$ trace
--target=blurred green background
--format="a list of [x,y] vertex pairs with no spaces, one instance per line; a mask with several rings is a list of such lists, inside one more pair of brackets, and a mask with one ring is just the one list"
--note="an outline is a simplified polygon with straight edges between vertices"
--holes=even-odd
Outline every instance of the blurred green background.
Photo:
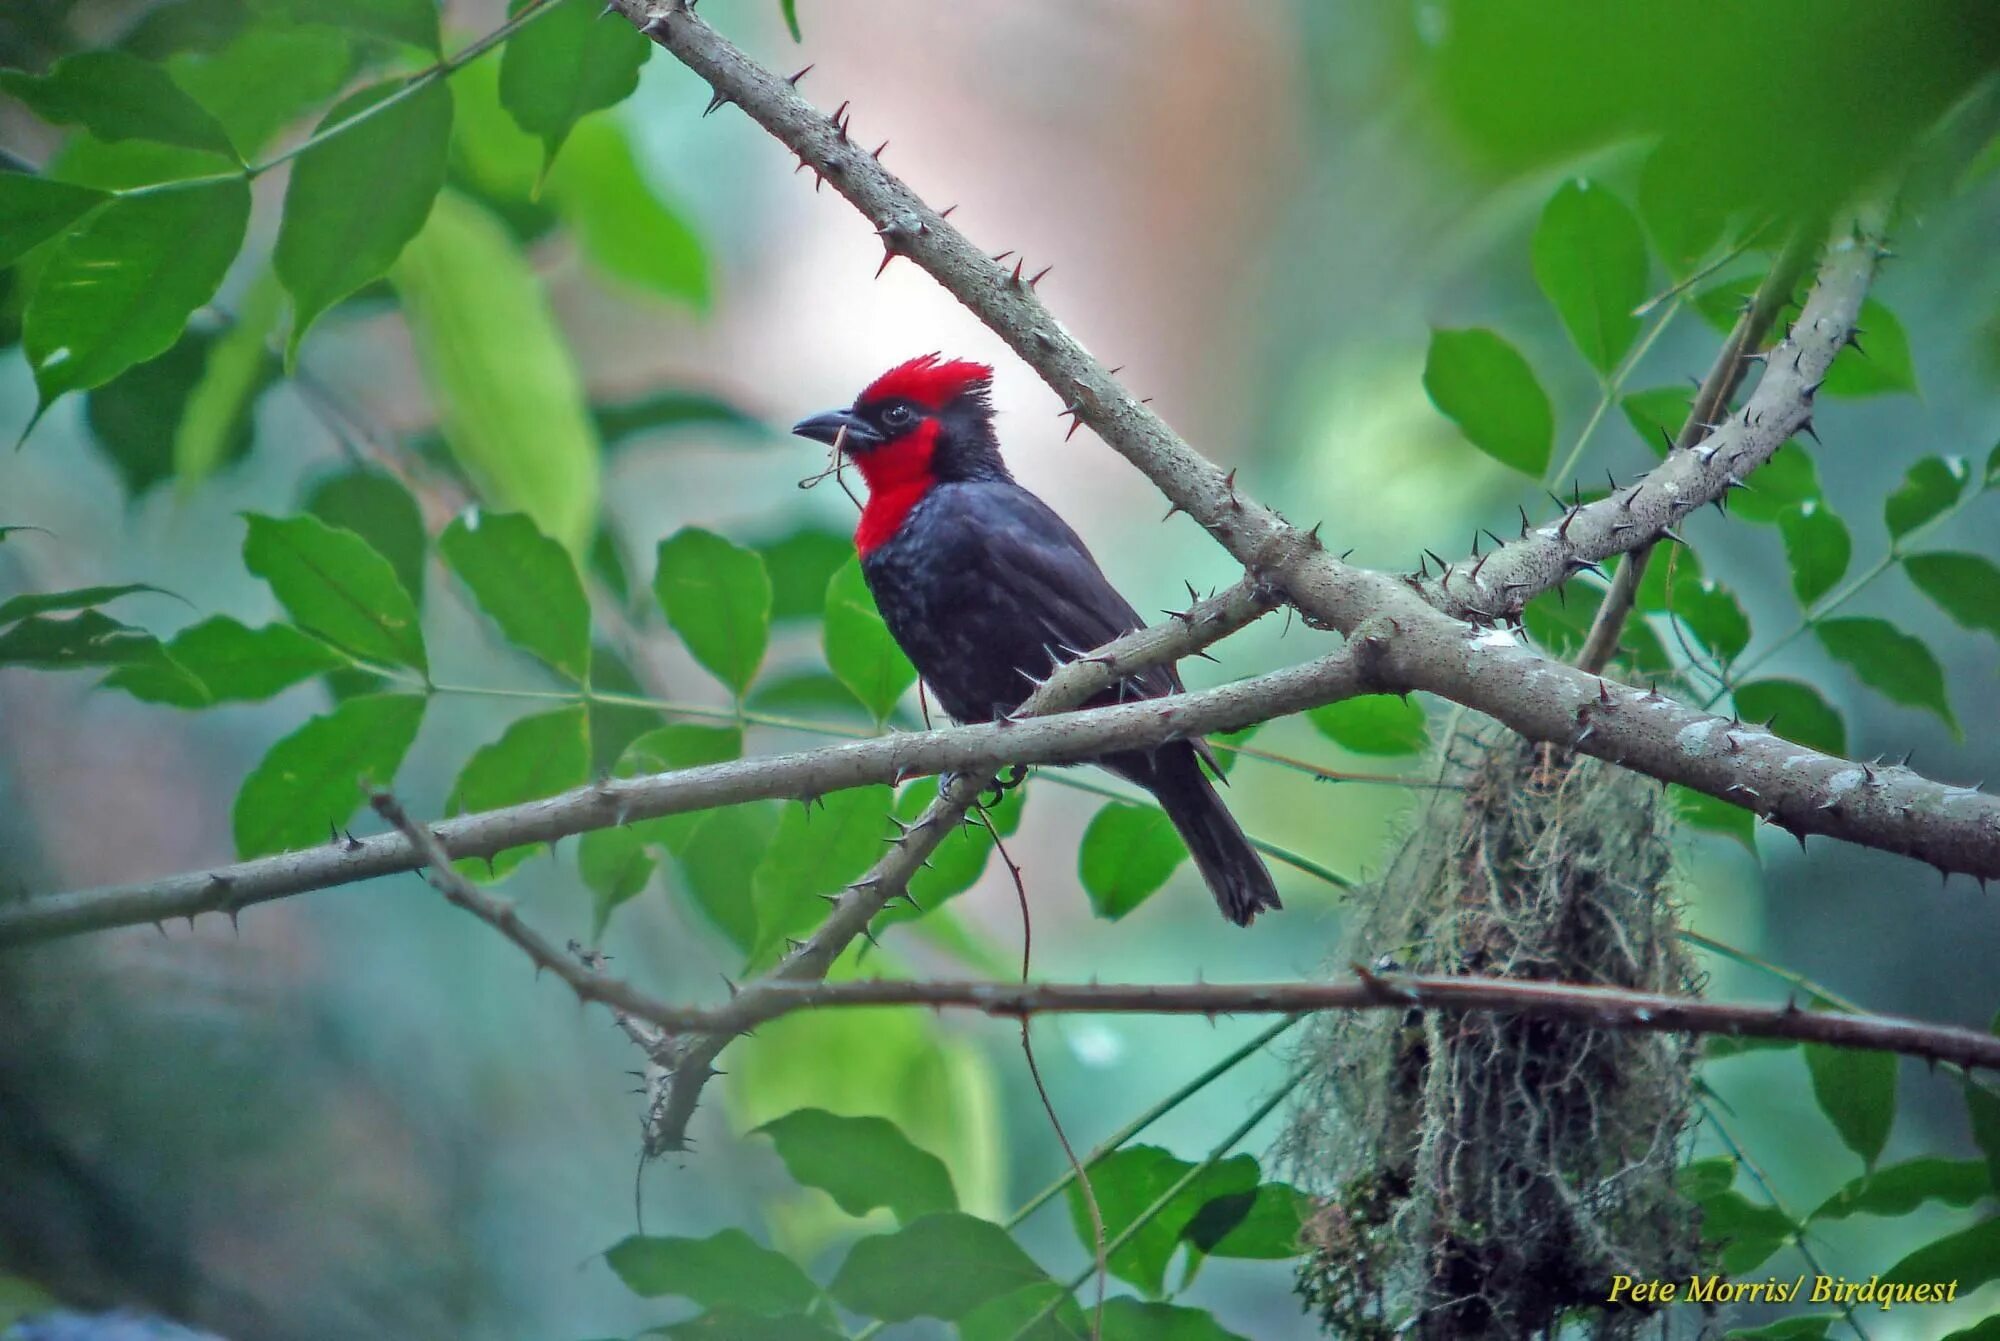
[[[1360,563],[1401,570],[1547,505],[1538,484],[1476,452],[1424,394],[1430,328],[1490,326],[1524,351],[1554,401],[1560,458],[1601,393],[1534,281],[1529,242],[1545,199],[1579,173],[1634,205],[1651,230],[1653,291],[1763,216],[1827,207],[1905,150],[1995,65],[1992,6],[1454,4],[1229,6],[1186,0],[799,0],[805,41],[794,46],[773,3],[711,0],[701,12],[774,68],[815,65],[801,89],[825,107],[852,98],[854,134],[984,246],[1055,266],[1039,292],[1068,326],[1203,452]],[[0,957],[0,1265],[86,1301],[137,1297],[249,1338],[624,1336],[672,1311],[627,1294],[599,1255],[633,1227],[638,1120],[624,1038],[407,875],[167,928],[129,930]],[[602,410],[673,395],[627,434],[601,419],[603,519],[641,591],[657,540],[688,524],[787,550],[819,574],[854,516],[839,490],[796,488],[823,460],[782,426],[838,403],[891,363],[933,349],[995,363],[1003,439],[1016,474],[1079,527],[1118,586],[1147,613],[1234,577],[1229,558],[1087,431],[1065,441],[1059,401],[913,264],[888,265],[868,228],[733,107],[702,120],[707,86],[656,53],[631,100],[584,122],[545,183],[534,144],[501,115],[492,58],[457,75],[453,184],[518,243],[568,345],[542,352]],[[195,486],[113,462],[106,417],[68,396],[0,466],[0,521],[48,528],[0,546],[0,594],[143,579],[179,595],[137,597],[124,616],[163,636],[218,611],[258,624],[276,608],[238,559],[245,511],[289,515],[316,485],[394,438],[450,474],[435,396],[388,288],[331,312],[256,404],[250,450]],[[1006,1022],[904,1013],[785,1023],[734,1049],[695,1129],[699,1149],[638,1171],[648,1232],[693,1234],[739,1225],[824,1265],[855,1230],[822,1194],[800,1192],[750,1126],[799,1105],[891,1113],[950,1164],[966,1209],[999,1216],[1065,1168]],[[328,701],[319,683],[197,716],[95,690],[86,677],[0,671],[0,892],[44,893],[194,869],[231,858],[230,800],[270,744]],[[2000,1004],[2000,916],[1979,887],[1876,853],[1758,833],[1754,845],[1690,834],[1681,889],[1692,925],[1883,1010],[1982,1026]],[[1876,293],[1908,333],[1917,390],[1830,404],[1812,454],[1827,504],[1853,521],[1857,572],[1886,550],[1879,501],[1922,455],[1984,457],[2000,434],[2000,175],[1976,166],[1915,201]],[[1094,798],[1037,781],[1012,846],[1035,906],[1035,973],[1053,979],[1214,981],[1323,975],[1341,929],[1339,891],[1286,865],[1275,868],[1288,909],[1241,934],[1221,929],[1191,869],[1123,920],[1094,918],[1075,871]],[[1844,611],[1887,615],[1937,649],[1963,731],[1870,694],[1807,638],[1765,668],[1814,686],[1845,715],[1851,753],[1902,755],[1953,783],[2000,775],[1994,642],[1956,628],[1891,571]],[[1037,1025],[1043,1070],[1073,1142],[1087,1147],[1263,1026],[1260,1021],[1061,1017]],[[174,69],[219,99],[252,69],[306,85],[314,46],[261,11],[269,52],[229,47],[230,5],[14,4],[0,18],[0,63],[35,68],[75,44],[185,44],[204,21],[226,35]],[[1816,1110],[1794,1049],[1709,1066],[1736,1133],[1789,1206],[1811,1208],[1861,1167]],[[1244,762],[1229,801],[1253,832],[1356,878],[1377,870],[1409,793]],[[611,925],[616,968],[671,998],[713,998],[741,962],[667,871]],[[1009,973],[1021,935],[1013,890],[997,864],[955,906],[963,943],[910,926],[884,938],[883,963],[916,973]],[[1704,513],[1687,537],[1751,615],[1760,648],[1797,622],[1776,532]],[[521,712],[516,702],[441,695],[396,784],[413,813],[440,814],[459,764]],[[1285,1263],[1214,1262],[1185,1296],[1248,1337],[1308,1337]],[[432,563],[424,619],[440,682],[537,685]],[[1967,1214],[1934,1206],[1917,1217],[1828,1223],[1817,1249],[1827,1269],[1866,1278]],[[1909,1064],[1888,1156],[1974,1153],[1957,1089]],[[1284,1074],[1272,1053],[1176,1110],[1146,1138],[1193,1157]],[[554,939],[589,936],[591,908],[568,845],[524,864],[502,887]],[[782,621],[765,674],[774,711],[829,717],[815,621]],[[1272,617],[1185,670],[1201,686],[1312,656],[1332,638]],[[1684,310],[1630,374],[1627,390],[1673,385],[1706,369],[1720,336]],[[125,156],[73,143],[0,99],[0,141],[37,165],[77,154],[112,180]],[[1630,476],[1656,456],[1615,410],[1586,444],[1580,477]],[[267,182],[222,306],[253,313],[278,213]],[[1295,719],[1267,727],[1256,743],[1336,769],[1381,770]],[[1875,1338],[1934,1336],[1982,1315],[1979,1299],[1867,1320]],[[1088,1260],[1061,1211],[1043,1212],[1021,1241],[1058,1275]],[[669,641],[656,668],[676,697],[726,707],[726,695]],[[0,424],[26,425],[36,398],[25,360],[0,356]],[[1959,512],[1932,547],[1991,551],[1992,503]],[[1716,995],[1783,997],[1771,978],[1717,959]],[[503,20],[496,4],[449,6],[460,40]],[[806,747],[822,737],[758,727],[751,753]],[[136,437],[158,442],[157,399],[138,388]],[[1758,272],[1753,251],[1714,280]]]

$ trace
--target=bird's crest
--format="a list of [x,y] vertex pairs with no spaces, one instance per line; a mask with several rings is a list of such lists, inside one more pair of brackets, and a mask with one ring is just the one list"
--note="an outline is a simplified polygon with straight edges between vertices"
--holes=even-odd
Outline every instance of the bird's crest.
[[993,370],[989,365],[958,359],[944,359],[941,353],[934,352],[905,361],[880,376],[863,391],[856,404],[862,405],[898,398],[906,399],[926,409],[939,410],[962,396],[971,395],[984,400],[990,392]]

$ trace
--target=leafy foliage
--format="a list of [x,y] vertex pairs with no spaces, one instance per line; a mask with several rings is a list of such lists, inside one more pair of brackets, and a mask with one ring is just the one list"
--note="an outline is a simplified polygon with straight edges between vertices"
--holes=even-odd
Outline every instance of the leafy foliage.
[[1547,469],[1553,445],[1554,421],[1550,400],[1524,357],[1498,334],[1482,329],[1456,330],[1433,330],[1422,383],[1434,404],[1457,424],[1472,444],[1495,459],[1529,476],[1539,476]]

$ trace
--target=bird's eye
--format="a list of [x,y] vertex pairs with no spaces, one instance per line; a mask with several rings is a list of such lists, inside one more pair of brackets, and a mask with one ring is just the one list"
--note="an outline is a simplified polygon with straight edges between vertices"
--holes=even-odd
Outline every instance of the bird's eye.
[[892,429],[908,427],[915,419],[914,411],[907,404],[893,404],[885,409],[880,416],[884,426]]

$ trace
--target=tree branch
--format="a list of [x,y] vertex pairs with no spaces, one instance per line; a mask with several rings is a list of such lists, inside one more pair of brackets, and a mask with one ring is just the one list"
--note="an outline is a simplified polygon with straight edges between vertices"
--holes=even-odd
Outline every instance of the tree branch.
[[[1184,735],[1235,729],[1262,715],[1279,715],[1355,692],[1352,678],[1332,659],[1212,691],[1208,694],[1148,701],[1043,719],[891,735],[821,749],[706,766],[669,774],[602,781],[542,800],[453,818],[435,825],[434,833],[452,858],[489,856],[504,849],[642,819],[770,798],[807,799],[835,790],[951,771],[989,771],[1006,765],[1077,762],[1112,749],[1142,747]],[[328,844],[153,881],[0,903],[0,948],[95,930],[216,912],[235,914],[256,903],[417,868],[422,856],[402,834],[364,838],[337,835]],[[1190,654],[1243,627],[1273,607],[1276,599],[1262,581],[1250,577],[1172,619],[1121,638],[1060,669],[1034,697],[1039,706],[1087,700],[1135,669]]]
[[[1669,447],[1670,452],[1694,449],[1727,416],[1729,404],[1752,362],[1764,356],[1756,352],[1787,302],[1810,259],[1816,240],[1806,226],[1796,229],[1738,319],[1698,389],[1684,423]],[[1633,606],[1653,548],[1651,543],[1630,551],[1599,608],[1575,664],[1588,673],[1600,673],[1616,651],[1623,628]]]
[[1372,678],[1398,688],[1425,689],[1487,714],[1528,738],[1570,748],[1740,805],[1803,840],[1809,833],[1839,838],[1925,861],[1944,874],[1963,873],[1983,880],[2000,876],[2000,798],[1974,787],[1942,785],[1905,767],[1852,762],[1785,740],[1760,727],[1691,707],[1651,690],[1639,690],[1538,656],[1504,628],[1479,634],[1448,622],[1443,629],[1406,626],[1393,637],[1374,639],[1362,659]]

